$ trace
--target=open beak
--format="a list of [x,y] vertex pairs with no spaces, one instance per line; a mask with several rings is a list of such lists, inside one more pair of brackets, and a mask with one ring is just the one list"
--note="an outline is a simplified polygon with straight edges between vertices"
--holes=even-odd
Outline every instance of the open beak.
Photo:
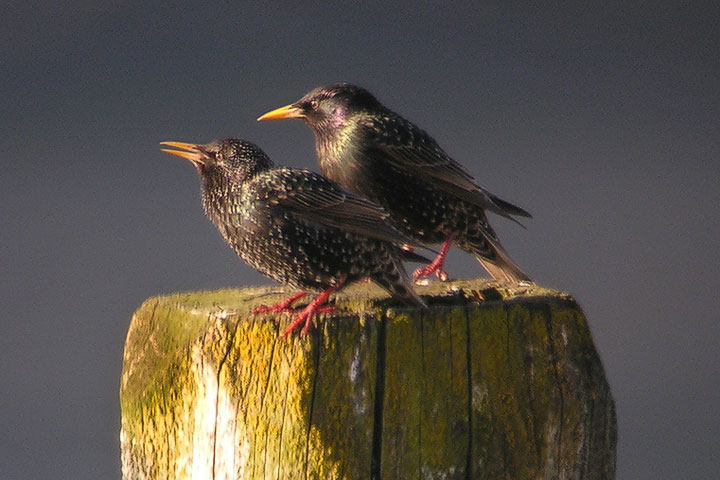
[[292,104],[270,111],[257,118],[257,121],[273,120],[280,119],[296,118],[300,118],[304,117],[302,109]]
[[198,167],[204,164],[206,156],[199,145],[189,143],[166,141],[159,144],[177,148],[181,150],[160,149],[161,151],[184,158],[188,160]]

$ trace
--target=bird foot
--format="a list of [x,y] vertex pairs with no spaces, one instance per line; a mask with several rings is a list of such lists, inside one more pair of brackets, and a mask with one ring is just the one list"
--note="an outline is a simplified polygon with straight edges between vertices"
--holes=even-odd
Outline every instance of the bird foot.
[[312,325],[312,317],[321,313],[327,313],[333,311],[335,307],[326,304],[330,295],[342,287],[346,280],[346,276],[343,276],[335,285],[328,288],[320,294],[301,311],[297,317],[284,331],[282,336],[286,337],[301,325],[304,325],[300,333],[303,336],[307,335]]
[[302,325],[302,329],[299,334],[304,337],[308,334],[313,324],[312,320],[313,316],[337,311],[337,308],[331,305],[316,306],[311,303],[300,312],[297,317],[283,332],[282,336],[286,337]]
[[446,271],[442,267],[441,262],[438,262],[438,265],[432,265],[436,262],[432,262],[434,263],[425,267],[421,267],[416,269],[413,273],[413,279],[416,283],[421,281],[432,275],[433,273],[443,282],[448,281],[449,277]]
[[326,306],[319,307],[315,312],[315,314],[322,314],[333,313],[338,311],[338,308],[332,305],[324,305]]
[[252,310],[251,314],[276,313],[281,313],[286,311],[293,310],[291,306],[293,303],[306,295],[306,292],[301,292],[278,303],[268,306],[264,305],[260,305]]
[[419,280],[425,279],[434,273],[443,282],[447,281],[449,277],[447,273],[443,268],[445,258],[450,248],[455,237],[455,233],[450,233],[446,239],[437,257],[427,266],[418,268],[413,273],[413,280],[417,282]]

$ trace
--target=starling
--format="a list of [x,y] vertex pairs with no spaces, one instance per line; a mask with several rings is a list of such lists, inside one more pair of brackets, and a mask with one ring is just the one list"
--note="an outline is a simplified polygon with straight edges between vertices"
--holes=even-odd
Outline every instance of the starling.
[[532,280],[515,263],[503,248],[496,234],[488,222],[485,211],[490,211],[515,221],[514,216],[531,217],[525,210],[497,197],[480,186],[464,167],[451,157],[423,130],[383,105],[365,89],[344,82],[316,88],[294,103],[262,115],[257,121],[300,117],[315,134],[315,146],[321,173],[383,207],[389,214],[394,226],[408,236],[425,244],[443,243],[439,254],[432,264],[414,271],[415,279],[424,278],[434,273],[443,280],[448,279],[443,267],[444,258],[452,244],[474,255],[495,279],[516,282]]
[[178,150],[162,149],[168,153],[188,159],[195,167],[202,180],[202,199],[205,212],[227,242],[241,258],[258,271],[275,280],[302,291],[277,305],[259,307],[253,313],[289,311],[294,302],[306,295],[306,291],[321,292],[298,315],[284,332],[285,336],[303,324],[302,335],[308,333],[314,315],[331,310],[326,304],[329,296],[349,283],[366,278],[373,280],[390,293],[392,297],[408,305],[425,306],[414,290],[401,261],[404,255],[398,245],[412,242],[386,221],[388,215],[381,208],[320,175],[306,170],[276,167],[267,155],[254,144],[240,139],[228,139],[203,145],[175,142],[161,142]]

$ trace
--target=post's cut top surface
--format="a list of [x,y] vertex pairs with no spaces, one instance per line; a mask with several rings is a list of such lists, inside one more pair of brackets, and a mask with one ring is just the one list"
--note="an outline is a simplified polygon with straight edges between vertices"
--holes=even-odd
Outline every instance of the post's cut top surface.
[[[553,289],[536,285],[510,284],[485,278],[461,279],[444,282],[432,282],[428,285],[415,287],[419,295],[428,301],[429,306],[473,305],[478,306],[499,301],[510,302],[518,302],[554,299],[561,302],[575,302],[571,295]],[[260,304],[272,302],[294,291],[290,288],[277,285],[271,285],[186,292],[164,295],[150,298],[146,302],[164,304],[181,305],[197,314],[214,312],[218,314],[234,314],[249,313],[251,309]],[[332,296],[339,311],[333,315],[341,316],[349,312],[357,313],[374,306],[393,308],[405,308],[393,303],[382,289],[372,284],[357,283]]]

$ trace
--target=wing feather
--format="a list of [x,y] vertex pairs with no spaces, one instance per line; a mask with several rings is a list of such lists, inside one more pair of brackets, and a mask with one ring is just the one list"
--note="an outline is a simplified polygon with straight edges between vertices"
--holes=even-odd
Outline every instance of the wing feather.
[[408,171],[411,175],[423,177],[428,181],[432,182],[434,186],[473,204],[513,220],[512,215],[531,217],[528,212],[492,194],[478,184],[465,168],[446,153],[432,137],[418,127],[399,116],[388,116],[369,118],[365,130],[373,146],[366,154],[382,158],[390,162],[398,169]]
[[404,235],[389,223],[389,215],[383,208],[360,196],[344,189],[339,185],[316,173],[307,170],[289,169],[276,169],[271,172],[274,189],[277,193],[273,201],[298,217],[323,225],[338,228],[365,236],[398,244],[406,244],[414,246],[422,246],[415,241]]

